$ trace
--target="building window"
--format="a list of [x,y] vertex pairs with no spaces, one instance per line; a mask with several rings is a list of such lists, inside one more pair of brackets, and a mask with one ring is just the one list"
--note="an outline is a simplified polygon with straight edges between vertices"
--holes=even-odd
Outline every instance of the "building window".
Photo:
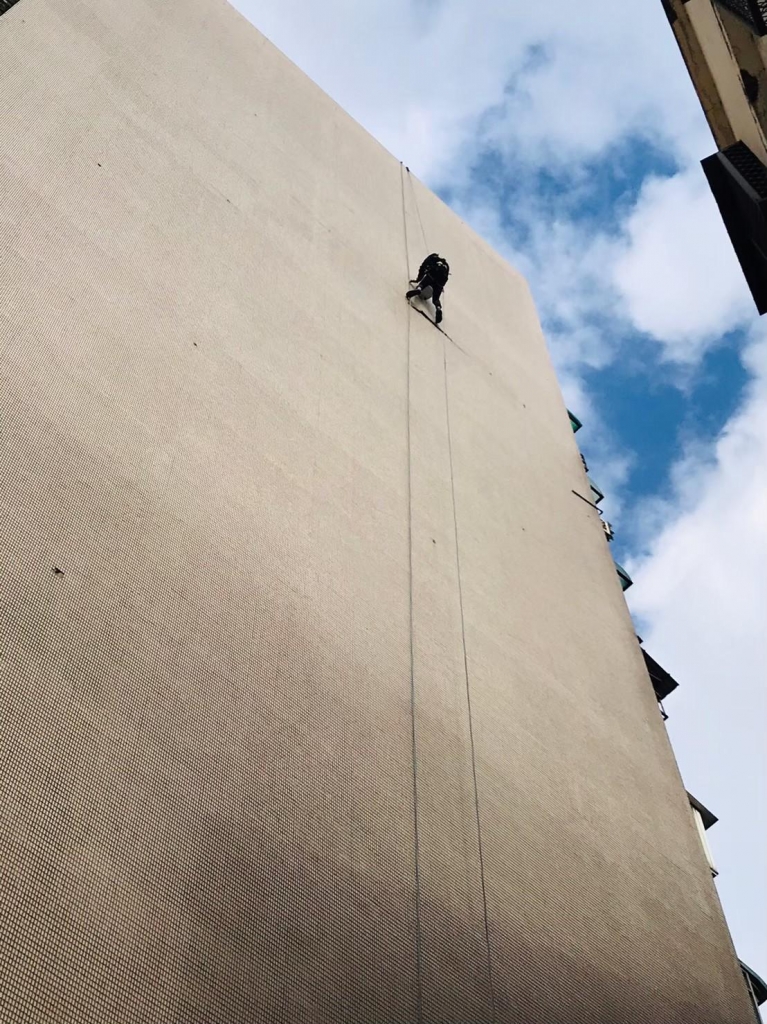
[[619,563],[615,562],[616,571],[620,581],[622,590],[625,592],[629,587],[633,585],[633,581],[624,568]]
[[759,1010],[759,1006],[767,1000],[767,983],[749,967],[741,961],[739,961],[748,992],[751,1000],[755,1015],[756,1021],[761,1021]]
[[703,805],[694,797],[689,793],[687,793],[694,820],[709,868],[713,877],[718,876],[718,871],[714,863],[713,857],[706,836],[706,831],[719,820]]
[[757,35],[761,36],[767,34],[767,0],[717,0],[718,4],[736,15],[748,24]]
[[749,103],[753,105],[757,102],[759,95],[759,80],[746,69],[740,69],[740,75],[744,91]]
[[0,16],[6,13],[18,0],[0,0]]
[[573,413],[568,410],[568,414],[571,426],[574,433],[578,431],[582,426],[581,422]]
[[604,494],[588,475],[587,478],[590,489],[592,504],[598,505],[604,498]]
[[650,680],[664,721],[668,718],[662,701],[678,687],[678,682],[642,648],[641,649]]

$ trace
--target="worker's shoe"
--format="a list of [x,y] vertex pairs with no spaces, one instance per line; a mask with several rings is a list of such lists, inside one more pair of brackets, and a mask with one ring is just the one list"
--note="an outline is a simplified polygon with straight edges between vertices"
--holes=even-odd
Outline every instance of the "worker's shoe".
[[443,317],[442,311],[439,309],[436,310],[435,322],[438,326],[441,322]]

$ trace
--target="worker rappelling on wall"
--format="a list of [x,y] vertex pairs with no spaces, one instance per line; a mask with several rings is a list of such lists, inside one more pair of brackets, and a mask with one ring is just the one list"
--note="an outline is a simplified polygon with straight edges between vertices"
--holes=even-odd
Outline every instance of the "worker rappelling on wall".
[[422,263],[416,279],[409,282],[414,287],[405,294],[408,300],[417,297],[423,300],[431,300],[435,308],[435,323],[440,324],[442,316],[441,296],[448,279],[450,271],[448,262],[436,253],[431,253]]

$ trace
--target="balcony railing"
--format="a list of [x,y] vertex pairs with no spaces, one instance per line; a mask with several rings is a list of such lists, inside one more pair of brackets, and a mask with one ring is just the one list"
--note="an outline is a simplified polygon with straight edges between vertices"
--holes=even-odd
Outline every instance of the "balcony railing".
[[756,34],[761,36],[767,34],[767,0],[716,0],[719,5],[735,14],[748,24]]

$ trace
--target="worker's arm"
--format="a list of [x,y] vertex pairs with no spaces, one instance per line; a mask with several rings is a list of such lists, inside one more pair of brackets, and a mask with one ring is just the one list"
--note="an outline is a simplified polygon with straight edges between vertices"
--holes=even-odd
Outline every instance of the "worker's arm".
[[429,272],[437,261],[431,254],[422,263],[418,272],[418,280],[421,280],[427,272]]

